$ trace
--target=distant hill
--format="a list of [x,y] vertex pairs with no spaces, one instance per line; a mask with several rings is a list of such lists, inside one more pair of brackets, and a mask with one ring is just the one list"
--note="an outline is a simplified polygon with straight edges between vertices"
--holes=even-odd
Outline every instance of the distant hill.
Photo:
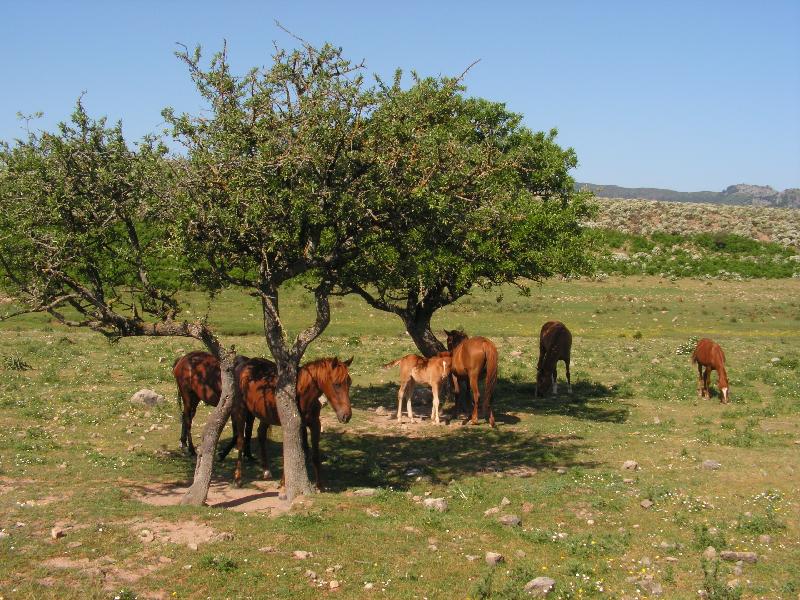
[[577,183],[576,188],[581,189],[589,189],[601,198],[643,199],[676,202],[705,203],[735,205],[800,208],[800,188],[791,188],[780,192],[769,186],[761,186],[745,184],[739,184],[730,186],[721,192],[704,191],[694,192],[680,192],[672,190],[655,188],[627,188],[614,185],[600,185],[588,183]]

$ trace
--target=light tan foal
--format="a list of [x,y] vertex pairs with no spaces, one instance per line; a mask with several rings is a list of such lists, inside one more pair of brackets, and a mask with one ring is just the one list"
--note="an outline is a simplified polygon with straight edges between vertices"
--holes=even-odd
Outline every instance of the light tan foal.
[[408,417],[413,423],[412,397],[416,384],[422,384],[431,387],[433,398],[433,402],[431,414],[431,421],[436,424],[440,423],[439,414],[439,394],[442,383],[449,378],[451,370],[451,358],[449,353],[442,353],[429,359],[412,354],[407,355],[384,365],[384,369],[400,365],[400,386],[398,392],[398,407],[397,418],[398,422],[402,422],[402,412],[403,400],[406,399]]

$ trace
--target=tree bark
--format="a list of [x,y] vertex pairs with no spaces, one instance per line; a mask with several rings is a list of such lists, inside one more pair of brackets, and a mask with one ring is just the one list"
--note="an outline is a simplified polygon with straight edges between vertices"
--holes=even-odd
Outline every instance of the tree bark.
[[430,357],[434,356],[438,353],[446,350],[446,348],[436,337],[431,328],[431,323],[432,313],[420,309],[412,311],[405,311],[400,314],[408,332],[416,346],[425,357]]
[[230,415],[235,402],[240,402],[238,387],[234,374],[234,362],[236,354],[234,350],[221,350],[218,346],[214,353],[220,361],[221,385],[221,393],[220,400],[205,426],[201,443],[197,450],[197,455],[194,478],[192,484],[181,500],[181,504],[198,506],[204,504],[207,497],[212,475],[217,443]]
[[308,476],[305,451],[302,442],[302,438],[304,425],[299,410],[296,397],[297,365],[290,363],[286,365],[278,365],[278,374],[275,393],[278,412],[281,423],[283,442],[283,474],[285,486],[284,494],[289,501],[300,495],[310,495],[315,489]]

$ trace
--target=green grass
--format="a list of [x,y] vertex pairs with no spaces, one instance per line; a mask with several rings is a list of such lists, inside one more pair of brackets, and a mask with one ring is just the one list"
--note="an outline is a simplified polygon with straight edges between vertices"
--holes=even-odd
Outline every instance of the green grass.
[[[591,281],[550,282],[523,296],[480,292],[435,315],[434,329],[461,327],[495,341],[501,358],[496,398],[498,429],[423,425],[406,430],[373,413],[376,406],[396,410],[395,373],[379,366],[414,349],[399,319],[371,310],[355,297],[335,300],[330,328],[311,348],[308,357],[353,355],[352,422],[342,426],[324,408],[323,475],[330,489],[306,507],[276,518],[219,509],[145,505],[130,497],[134,486],[190,479],[194,464],[177,450],[180,430],[170,369],[174,357],[198,346],[182,339],[127,339],[111,344],[87,331],[63,329],[38,315],[0,324],[0,357],[15,357],[0,364],[0,527],[9,536],[0,538],[0,597],[23,598],[182,597],[362,598],[368,581],[376,598],[520,598],[526,581],[542,574],[556,578],[555,598],[634,598],[637,581],[651,574],[669,598],[696,598],[699,588],[718,598],[737,596],[727,588],[734,564],[700,562],[705,547],[755,551],[762,559],[743,568],[741,597],[796,598],[799,582],[794,565],[800,563],[796,440],[800,440],[800,383],[797,370],[800,342],[800,280],[720,281],[630,277]],[[207,314],[225,341],[250,356],[266,354],[257,304],[250,298],[227,292],[212,304],[198,294],[188,294],[190,316]],[[533,399],[538,328],[553,317],[564,321],[573,332],[573,395]],[[691,336],[710,336],[720,342],[727,355],[733,402],[726,406],[696,397],[696,373],[680,350]],[[233,534],[233,539],[200,544],[198,550],[166,542],[142,543],[131,528],[137,521],[191,522]],[[312,318],[313,304],[296,288],[283,296],[282,317],[293,332]],[[512,503],[501,511],[521,516],[522,527],[508,528],[482,513],[506,497]],[[169,398],[164,406],[145,408],[127,402],[140,387],[150,387]],[[427,493],[448,498],[448,512],[430,513],[411,498]],[[102,578],[111,565],[137,574],[127,583]],[[62,539],[52,541],[49,530],[60,520],[77,525]],[[333,593],[309,580],[306,569],[322,580],[338,579],[342,586]],[[482,561],[486,550],[502,552],[507,562],[493,569]],[[272,471],[279,472],[278,431],[271,432]],[[362,499],[348,494],[358,487],[380,487],[379,495]],[[197,443],[209,409],[200,407],[193,431]],[[221,479],[232,479],[231,457],[217,470]],[[246,464],[246,482],[258,477],[258,465]],[[305,562],[290,557],[298,549],[314,552]],[[621,471],[626,458],[639,462],[638,471]],[[717,471],[700,467],[707,458],[723,464]],[[52,559],[73,561],[69,568],[52,567]],[[411,466],[422,470],[419,478],[405,475]]]

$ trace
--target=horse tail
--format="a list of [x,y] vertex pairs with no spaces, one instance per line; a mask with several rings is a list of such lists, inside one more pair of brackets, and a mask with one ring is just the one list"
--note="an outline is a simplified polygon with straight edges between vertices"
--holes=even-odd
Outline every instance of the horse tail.
[[484,393],[489,401],[491,400],[498,376],[498,355],[496,347],[490,342],[484,343],[484,354],[486,362],[486,369],[485,388]]
[[396,366],[406,357],[402,357],[395,360],[385,364],[380,368],[384,369],[388,369]]
[[697,351],[696,349],[692,352],[691,357],[691,363],[692,365],[696,365],[698,362],[697,355]]

